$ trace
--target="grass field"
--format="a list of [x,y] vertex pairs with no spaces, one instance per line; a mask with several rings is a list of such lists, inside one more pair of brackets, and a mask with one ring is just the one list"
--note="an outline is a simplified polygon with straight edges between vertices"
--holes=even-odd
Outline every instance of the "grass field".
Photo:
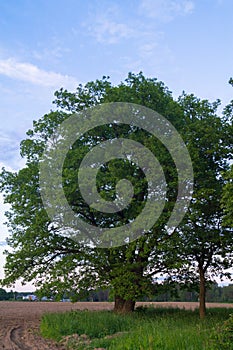
[[52,314],[46,314],[42,317],[41,328],[41,332],[44,337],[53,339],[57,341],[61,341],[70,349],[93,349],[97,348],[115,350],[207,350],[218,349],[213,344],[213,335],[218,327],[228,318],[232,310],[224,308],[208,309],[206,320],[200,320],[198,314],[197,310],[191,310],[156,308],[142,308],[137,310],[131,315],[117,315],[110,311],[74,311],[61,314],[56,313]]

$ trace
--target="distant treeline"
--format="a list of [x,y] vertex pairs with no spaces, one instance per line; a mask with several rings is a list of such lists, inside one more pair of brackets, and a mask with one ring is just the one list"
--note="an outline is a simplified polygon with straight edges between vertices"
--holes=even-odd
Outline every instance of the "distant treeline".
[[[168,290],[165,292],[156,295],[149,298],[142,299],[142,301],[162,301],[160,302],[169,301],[195,302],[198,301],[198,291],[186,290],[182,288],[178,285],[170,291]],[[208,302],[212,302],[233,303],[233,284],[226,286],[219,286],[216,284],[212,284],[208,290],[207,289],[206,300]],[[92,301],[96,302],[101,301],[112,301],[111,294],[110,290],[97,289],[99,290],[87,292],[86,297],[80,298],[78,297],[72,298],[72,296],[66,296],[75,301]],[[7,300],[22,300],[23,296],[30,294],[25,292],[16,292],[12,291],[8,292],[0,287],[0,301]],[[58,298],[54,297],[54,300],[61,300]]]
[[[194,290],[186,290],[177,286],[176,288],[170,291],[169,290],[163,293],[156,295],[149,300],[153,301],[177,301],[190,302],[194,302],[198,301],[198,292]],[[233,284],[231,284],[227,286],[220,286],[216,284],[212,284],[209,288],[206,293],[206,301],[209,302],[222,302],[229,303],[233,302]]]
[[12,290],[8,292],[5,289],[1,288],[0,289],[0,301],[8,301],[19,300],[23,300],[23,297],[26,297],[27,295],[31,295],[35,293],[31,292],[22,292],[12,291]]
[[[194,290],[186,290],[182,288],[181,289],[179,285],[174,288],[165,292],[157,294],[149,298],[141,299],[144,301],[162,301],[160,302],[169,301],[198,302],[198,292]],[[233,284],[226,286],[219,286],[216,284],[212,284],[207,291],[206,296],[206,302],[214,302],[233,303]],[[107,290],[101,290],[101,289],[97,291],[91,291],[87,297],[81,300],[90,301],[111,301],[111,293]]]

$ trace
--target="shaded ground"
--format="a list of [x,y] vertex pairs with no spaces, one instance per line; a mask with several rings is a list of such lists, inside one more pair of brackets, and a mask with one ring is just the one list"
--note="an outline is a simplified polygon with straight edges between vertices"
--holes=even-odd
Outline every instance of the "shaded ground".
[[[111,310],[113,307],[113,303],[103,302],[80,302],[73,304],[69,302],[0,302],[0,350],[64,350],[64,347],[42,338],[39,333],[39,325],[42,314],[46,312],[63,312],[71,310],[82,310],[86,309],[95,310]],[[136,306],[145,305],[153,305],[156,307],[176,307],[190,309],[194,309],[198,307],[198,303],[176,302],[165,302],[153,303],[139,302]],[[207,303],[207,307],[233,307],[233,304]]]

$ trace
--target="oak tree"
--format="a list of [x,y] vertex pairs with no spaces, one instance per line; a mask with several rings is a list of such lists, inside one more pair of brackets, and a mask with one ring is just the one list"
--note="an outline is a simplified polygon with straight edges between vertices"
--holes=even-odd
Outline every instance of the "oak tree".
[[[170,92],[163,84],[155,79],[146,79],[141,72],[137,76],[130,73],[125,81],[116,86],[111,85],[108,78],[87,83],[84,87],[80,84],[74,94],[62,89],[55,93],[57,110],[51,112],[33,123],[33,129],[27,132],[28,139],[21,141],[21,156],[26,159],[26,166],[17,172],[1,171],[1,189],[4,193],[6,203],[11,204],[11,209],[6,213],[10,232],[8,243],[11,248],[6,254],[5,278],[2,283],[8,286],[20,278],[24,281],[34,281],[37,287],[42,287],[56,293],[69,292],[78,293],[89,288],[112,287],[115,299],[115,310],[121,312],[133,311],[137,298],[148,294],[153,290],[156,273],[167,271],[171,262],[165,252],[166,241],[171,237],[165,226],[176,202],[178,177],[174,161],[162,142],[141,128],[123,124],[119,125],[109,124],[94,128],[86,133],[71,146],[64,163],[62,176],[65,195],[72,210],[86,222],[97,227],[116,226],[132,222],[145,205],[148,195],[148,185],[141,169],[129,159],[115,159],[103,164],[96,178],[98,190],[103,198],[113,201],[116,195],[116,184],[123,178],[131,182],[134,188],[132,200],[126,209],[106,215],[90,208],[83,198],[77,185],[77,176],[79,167],[83,158],[94,146],[113,138],[127,138],[145,145],[158,159],[162,167],[167,184],[165,205],[159,218],[153,227],[137,239],[126,241],[122,246],[102,247],[88,245],[82,240],[75,241],[63,232],[68,228],[58,226],[56,221],[51,220],[43,204],[40,190],[39,167],[46,143],[59,125],[75,113],[78,119],[80,113],[96,105],[114,102],[128,102],[150,108],[166,117],[178,130],[182,130],[184,120],[182,111],[178,103],[174,101]],[[52,141],[60,143],[60,139]],[[50,177],[48,172],[47,182]]]

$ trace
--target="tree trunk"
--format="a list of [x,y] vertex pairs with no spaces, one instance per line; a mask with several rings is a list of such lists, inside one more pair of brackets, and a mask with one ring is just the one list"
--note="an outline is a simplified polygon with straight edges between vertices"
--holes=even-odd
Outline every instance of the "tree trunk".
[[205,273],[202,267],[199,267],[199,280],[200,278],[199,285],[199,314],[201,319],[205,318],[206,312],[206,288]]
[[123,314],[133,312],[135,307],[135,301],[130,300],[126,300],[119,296],[115,296],[114,311],[114,312],[118,313],[122,313]]

